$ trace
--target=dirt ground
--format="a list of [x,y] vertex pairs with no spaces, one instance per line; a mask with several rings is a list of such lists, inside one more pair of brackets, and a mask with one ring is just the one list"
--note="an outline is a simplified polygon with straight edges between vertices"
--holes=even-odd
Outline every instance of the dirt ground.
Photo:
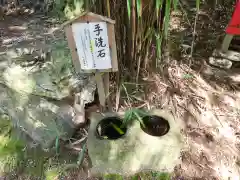
[[[239,157],[239,143],[240,97],[240,69],[236,68],[225,70],[210,66],[208,63],[208,58],[212,53],[214,49],[219,47],[221,37],[224,37],[224,31],[231,17],[233,4],[227,1],[216,4],[211,4],[207,1],[202,4],[196,23],[193,27],[196,16],[193,13],[182,10],[187,9],[186,5],[182,4],[183,9],[178,13],[174,13],[172,19],[171,30],[178,38],[181,37],[181,40],[176,40],[173,35],[172,39],[175,39],[174,46],[170,46],[170,51],[172,51],[173,57],[176,61],[172,61],[166,68],[162,76],[154,75],[158,92],[162,92],[162,96],[157,95],[151,99],[160,104],[160,107],[172,109],[173,113],[179,118],[183,126],[183,132],[186,138],[186,148],[181,154],[182,164],[176,167],[175,173],[176,177],[183,177],[183,179],[229,179],[234,180],[240,178]],[[179,43],[183,50],[178,54],[175,45]],[[194,46],[193,57],[189,57],[191,46],[193,41]],[[195,40],[192,37],[192,29],[196,30]],[[178,59],[180,53],[182,60]]]
[[[191,11],[187,4],[182,3],[182,8],[177,12],[173,13],[171,28],[172,35],[170,37],[169,43],[170,57],[171,61],[164,66],[164,70],[158,74],[149,74],[143,79],[145,94],[140,96],[145,98],[137,103],[141,106],[149,108],[163,108],[170,109],[182,125],[182,131],[185,137],[186,145],[181,155],[182,162],[175,170],[173,179],[182,179],[231,180],[239,180],[240,176],[240,69],[223,70],[215,67],[211,67],[207,62],[208,58],[219,43],[219,39],[224,35],[224,30],[231,16],[231,8],[232,4],[228,2],[223,2],[219,5],[211,4],[206,2],[201,8],[197,21],[197,27],[193,26],[195,18],[195,13]],[[36,17],[6,17],[6,19],[0,22],[1,45],[0,50],[1,53],[10,48],[14,47],[24,47],[30,45],[44,45],[50,36],[47,32],[56,27],[57,21]],[[72,173],[72,177],[68,179],[75,179],[82,176],[81,172]],[[193,57],[189,57],[192,41],[194,41],[194,48]],[[196,35],[193,40],[192,30],[196,27]],[[121,97],[121,102],[128,101]]]

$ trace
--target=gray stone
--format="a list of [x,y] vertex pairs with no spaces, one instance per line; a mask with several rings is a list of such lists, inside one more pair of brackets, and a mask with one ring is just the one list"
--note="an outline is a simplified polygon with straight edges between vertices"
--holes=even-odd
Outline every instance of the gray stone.
[[216,57],[225,59],[238,62],[240,61],[240,53],[235,51],[228,50],[227,52],[223,52],[219,50],[217,50],[215,49],[213,53],[213,57]]
[[94,92],[96,88],[94,80],[88,75],[81,73],[72,73],[73,69],[70,55],[68,51],[64,52],[63,47],[59,47],[51,50],[50,56],[43,55],[36,51],[31,54],[22,54],[25,52],[21,50],[21,53],[11,50],[7,55],[0,56],[0,71],[0,82],[6,84],[10,88],[19,91],[31,94],[55,99],[60,100],[71,95],[70,89],[74,88],[77,92],[83,92],[86,103],[92,102]]
[[154,114],[163,117],[169,121],[170,127],[170,131],[166,135],[159,137],[150,136],[143,131],[140,127],[140,123],[136,120],[128,129],[127,133],[121,138],[116,140],[100,139],[96,136],[96,128],[98,123],[105,117],[110,117],[115,116],[122,117],[124,114],[109,114],[93,113],[90,118],[91,119],[91,123],[89,131],[87,144],[88,146],[88,152],[92,162],[93,167],[92,169],[92,173],[97,174],[110,174],[133,175],[138,172],[145,170],[148,170],[164,172],[172,172],[174,168],[179,162],[180,153],[183,146],[183,141],[182,136],[180,132],[180,128],[177,124],[178,122],[168,113],[164,111],[160,110],[155,110],[150,112],[150,114]]
[[61,139],[65,140],[71,137],[74,130],[74,125],[72,124],[72,120],[74,116],[74,111],[72,107],[61,107],[53,103],[49,102],[42,98],[37,96],[26,94],[21,94],[10,89],[4,85],[0,85],[0,112],[9,115],[15,127],[18,127],[32,138],[36,143],[41,145],[44,148],[49,148],[53,143],[57,137]]
[[75,127],[76,116],[79,117],[74,108],[61,103],[63,98],[71,97],[75,93],[81,94],[82,106],[93,101],[96,87],[94,80],[90,75],[87,75],[80,72],[76,73],[74,71],[70,54],[66,40],[60,40],[51,44],[51,49],[38,49],[35,47],[26,48],[10,49],[5,53],[0,53],[0,111],[8,115],[11,119],[16,127],[20,128],[32,138],[36,142],[46,149],[51,146],[57,137],[65,140],[71,136]]
[[227,59],[221,58],[210,57],[209,60],[209,62],[210,64],[215,66],[218,67],[225,69],[230,69],[232,67],[232,63],[231,61]]

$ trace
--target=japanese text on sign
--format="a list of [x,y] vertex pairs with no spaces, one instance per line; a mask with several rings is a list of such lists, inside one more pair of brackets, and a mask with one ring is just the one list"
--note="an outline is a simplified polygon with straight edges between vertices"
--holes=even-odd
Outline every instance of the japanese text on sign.
[[87,23],[76,23],[72,25],[73,36],[75,40],[78,55],[80,60],[81,68],[86,70],[95,69],[108,69],[112,68],[111,63],[111,59],[109,47],[107,27],[107,23],[105,22],[100,22],[96,23],[91,22]]

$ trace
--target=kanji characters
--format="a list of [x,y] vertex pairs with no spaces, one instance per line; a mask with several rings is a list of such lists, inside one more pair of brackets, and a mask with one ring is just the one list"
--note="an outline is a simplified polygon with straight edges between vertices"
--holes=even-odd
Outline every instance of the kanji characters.
[[95,43],[96,47],[106,47],[106,44],[103,43],[103,38],[100,36],[99,38],[95,38]]
[[95,28],[94,31],[95,33],[96,31],[96,35],[99,36],[101,31],[103,31],[103,29],[101,29],[99,24],[97,24],[93,27]]
[[106,56],[105,50],[103,49],[99,50],[98,49],[98,53],[97,57],[101,57],[102,58]]

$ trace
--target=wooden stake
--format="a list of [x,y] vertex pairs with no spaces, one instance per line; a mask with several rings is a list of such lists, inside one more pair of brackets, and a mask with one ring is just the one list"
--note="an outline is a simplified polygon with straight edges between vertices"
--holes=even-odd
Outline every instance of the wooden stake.
[[224,39],[222,44],[221,51],[224,53],[228,51],[230,45],[233,38],[233,35],[229,34],[226,34],[225,38]]
[[95,79],[96,81],[97,87],[99,98],[100,104],[103,108],[104,110],[106,107],[106,100],[105,87],[102,74],[99,72],[98,71],[95,75]]
[[108,72],[106,73],[104,73],[103,76],[104,87],[105,89],[106,101],[108,110],[110,110],[111,112],[112,108],[111,102],[109,97],[110,95],[110,89],[109,91],[110,87],[110,73]]

